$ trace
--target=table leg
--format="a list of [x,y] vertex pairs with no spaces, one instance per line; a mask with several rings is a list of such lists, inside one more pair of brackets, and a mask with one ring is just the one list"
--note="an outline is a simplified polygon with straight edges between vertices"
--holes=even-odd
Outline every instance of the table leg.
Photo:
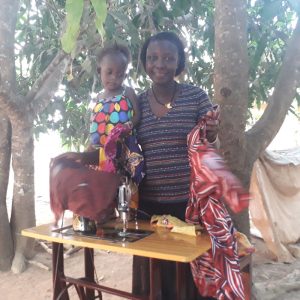
[[[84,248],[84,252],[85,268],[85,277],[88,281],[93,282],[95,282],[94,275],[94,250],[90,248]],[[94,299],[95,297],[95,291],[92,289],[90,289],[86,288],[86,298],[87,300]]]
[[150,291],[149,300],[162,300],[161,285],[161,271],[158,259],[151,258],[149,259],[150,263]]
[[186,283],[187,276],[188,264],[186,263],[176,262],[176,300],[188,300],[187,291],[187,281]]
[[[63,281],[61,281],[61,278],[64,277],[64,265],[63,248],[63,244],[53,242],[52,245],[52,263],[53,285],[53,300],[56,300],[61,292],[66,288],[66,283]],[[67,289],[66,289],[64,293],[61,295],[60,300],[69,300],[69,297]]]

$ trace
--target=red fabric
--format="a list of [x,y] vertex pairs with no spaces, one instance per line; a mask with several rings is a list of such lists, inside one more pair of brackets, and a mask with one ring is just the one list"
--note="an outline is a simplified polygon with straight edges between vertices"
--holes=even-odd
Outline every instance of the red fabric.
[[60,156],[59,158],[55,158],[51,161],[50,168],[50,205],[57,221],[62,216],[63,211],[67,209],[77,214],[103,223],[113,212],[116,202],[115,200],[119,183],[119,178],[116,174],[93,170],[75,161]]
[[108,136],[106,143],[104,147],[106,159],[105,164],[105,171],[112,172],[116,173],[117,172],[127,176],[131,178],[133,182],[137,185],[140,183],[144,176],[144,160],[142,152],[138,144],[136,137],[132,132],[131,126],[128,124],[117,124],[112,130]]
[[229,169],[226,165],[222,157],[217,153],[216,149],[204,139],[202,140],[201,132],[205,136],[201,129],[205,126],[205,118],[198,125],[193,128],[188,137],[189,155],[191,166],[197,168],[197,176],[199,177],[195,183],[197,187],[197,192],[202,199],[214,192],[217,199],[222,197],[222,199],[234,213],[238,213],[248,207],[250,198],[249,193],[244,190],[240,181]]
[[229,171],[221,157],[217,154],[215,149],[210,146],[204,138],[200,140],[199,133],[200,129],[203,128],[203,121],[192,130],[188,137],[189,157],[191,168],[191,174],[190,197],[186,212],[186,221],[196,224],[200,224],[204,226],[210,236],[212,245],[212,249],[191,263],[191,267],[194,280],[199,292],[203,296],[207,296],[216,298],[220,300],[230,300],[245,299],[244,290],[239,264],[237,249],[237,243],[234,234],[235,230],[231,219],[225,206],[223,200],[235,212],[239,212],[248,206],[249,198],[249,194],[245,192],[237,178]]
[[115,162],[117,154],[118,143],[117,143],[120,137],[123,137],[129,134],[132,130],[129,125],[121,124],[117,124],[112,130],[108,136],[105,144],[104,147],[106,159],[105,164],[105,169],[106,171],[116,173],[116,169]]

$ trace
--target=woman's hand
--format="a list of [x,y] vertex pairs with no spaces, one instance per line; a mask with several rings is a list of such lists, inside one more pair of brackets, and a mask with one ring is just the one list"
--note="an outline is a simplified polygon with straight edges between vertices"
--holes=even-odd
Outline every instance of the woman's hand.
[[206,122],[206,137],[208,141],[208,142],[212,143],[216,141],[219,129],[219,114],[220,116],[219,106],[214,106],[214,109],[210,111],[209,110],[205,116]]

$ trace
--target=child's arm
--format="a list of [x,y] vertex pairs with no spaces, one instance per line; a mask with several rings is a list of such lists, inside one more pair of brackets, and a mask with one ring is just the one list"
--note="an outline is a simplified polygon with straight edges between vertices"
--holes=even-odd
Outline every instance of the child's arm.
[[137,97],[134,91],[131,87],[126,87],[125,93],[126,97],[128,97],[131,102],[133,107],[134,113],[132,120],[133,126],[136,126],[139,121],[140,117],[140,111]]

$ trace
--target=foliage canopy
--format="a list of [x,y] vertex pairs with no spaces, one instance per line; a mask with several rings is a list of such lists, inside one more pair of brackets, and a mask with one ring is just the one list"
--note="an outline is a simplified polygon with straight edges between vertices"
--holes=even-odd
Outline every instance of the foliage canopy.
[[[52,128],[59,131],[65,143],[78,149],[87,142],[88,122],[89,117],[88,106],[92,94],[102,89],[95,68],[95,55],[105,41],[113,40],[127,43],[131,50],[133,59],[131,68],[128,75],[128,83],[139,91],[149,85],[141,66],[138,55],[143,41],[155,31],[170,30],[177,32],[186,43],[186,54],[189,62],[186,70],[179,80],[184,80],[203,87],[213,99],[214,37],[214,3],[210,0],[201,1],[195,0],[166,0],[162,1],[144,0],[124,0],[106,1],[98,1],[69,0],[65,1],[22,1],[18,22],[17,35],[18,86],[20,91],[24,93],[55,55],[61,46],[58,39],[60,36],[63,49],[68,52],[72,52],[73,60],[68,69],[68,74],[62,83],[61,90],[43,113],[39,115],[36,124],[36,133]],[[286,44],[290,37],[299,11],[298,1],[268,0],[248,1],[248,51],[250,62],[249,93],[249,108],[260,105],[267,100],[273,89],[283,58]],[[61,35],[60,26],[67,12],[66,24]],[[76,45],[85,45],[80,53],[76,53]],[[300,103],[300,93],[299,89],[295,99]],[[88,22],[82,23],[84,15],[88,15]]]

